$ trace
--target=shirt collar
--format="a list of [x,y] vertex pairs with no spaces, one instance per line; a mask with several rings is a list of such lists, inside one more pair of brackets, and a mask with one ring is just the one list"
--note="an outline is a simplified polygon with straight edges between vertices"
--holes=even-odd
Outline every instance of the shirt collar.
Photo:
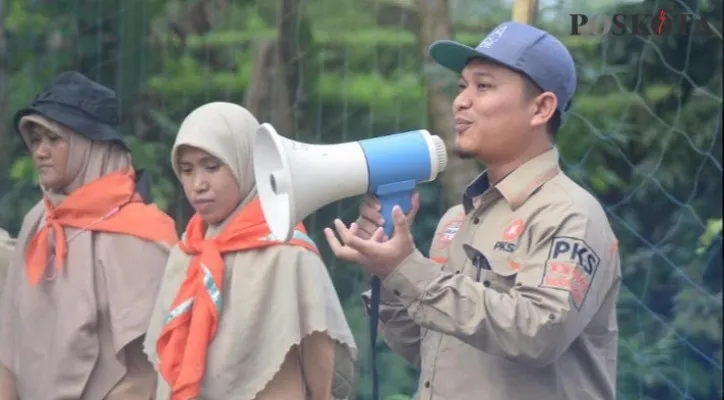
[[[498,183],[494,187],[505,199],[513,210],[519,207],[541,186],[557,175],[560,171],[558,150],[553,148],[528,161],[506,176]],[[466,187],[463,196],[463,206],[466,213],[474,208],[474,199],[487,191],[490,187],[487,171],[485,171]]]

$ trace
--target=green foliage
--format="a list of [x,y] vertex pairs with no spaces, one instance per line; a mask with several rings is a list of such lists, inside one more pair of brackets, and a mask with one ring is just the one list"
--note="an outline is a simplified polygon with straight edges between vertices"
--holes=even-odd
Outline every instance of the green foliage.
[[707,221],[707,227],[705,231],[700,238],[700,245],[697,249],[697,255],[704,255],[709,247],[713,244],[714,241],[717,236],[721,236],[723,223],[723,221],[720,217],[720,219],[711,219]]
[[[557,139],[567,172],[603,201],[620,242],[624,283],[619,303],[618,399],[653,400],[683,398],[707,400],[720,398],[722,365],[721,161],[721,40],[618,37],[596,38],[567,36],[567,9],[558,13],[547,10],[540,23],[562,39],[577,61],[579,86],[573,109]],[[185,2],[157,0],[123,2],[119,0],[40,2],[7,0],[5,25],[11,57],[5,57],[9,110],[23,108],[52,76],[62,70],[75,68],[115,88],[124,99],[124,129],[138,167],[150,171],[154,200],[177,219],[180,231],[191,214],[167,161],[179,122],[194,108],[208,101],[225,100],[241,103],[250,84],[256,45],[275,36],[276,2],[231,0],[213,30],[179,39],[169,27],[170,18],[189,7]],[[429,73],[449,77],[450,92],[454,93],[455,77],[422,63],[416,32],[378,23],[377,3],[353,0],[326,1],[309,0],[295,39],[305,50],[301,69],[305,84],[299,105],[301,139],[321,143],[335,143],[417,128],[427,123],[424,78]],[[0,224],[16,234],[24,214],[38,198],[37,175],[10,118],[4,121],[10,158],[0,158]],[[357,397],[364,400],[370,396],[368,321],[360,307],[359,294],[368,284],[359,267],[335,260],[325,246],[320,246],[359,346],[361,355]],[[479,42],[482,32],[509,15],[508,5],[457,0],[453,12],[458,40],[473,45]],[[383,399],[406,400],[415,391],[414,370],[380,343],[380,365]],[[419,248],[427,250],[439,217],[449,205],[441,204],[441,188],[436,184],[421,186],[422,208],[413,229]],[[338,216],[348,222],[356,217],[357,198],[329,205],[305,221],[315,240],[322,245],[321,229]],[[699,9],[721,31],[721,1],[708,1]],[[576,11],[602,10],[612,2],[577,2]],[[651,13],[653,0],[626,5],[627,12]],[[412,1],[389,1],[384,2],[410,5]],[[683,2],[696,10],[695,1]]]

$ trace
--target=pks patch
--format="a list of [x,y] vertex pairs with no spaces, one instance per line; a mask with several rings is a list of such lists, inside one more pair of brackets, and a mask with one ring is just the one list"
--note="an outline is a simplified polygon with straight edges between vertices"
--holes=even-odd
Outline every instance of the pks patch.
[[568,237],[554,237],[551,245],[542,280],[541,287],[563,290],[569,292],[573,303],[578,311],[584,303],[600,263],[600,258],[588,245],[584,240]]
[[525,221],[519,218],[511,222],[505,229],[503,233],[503,237],[504,241],[510,242],[516,240],[523,232],[525,228]]

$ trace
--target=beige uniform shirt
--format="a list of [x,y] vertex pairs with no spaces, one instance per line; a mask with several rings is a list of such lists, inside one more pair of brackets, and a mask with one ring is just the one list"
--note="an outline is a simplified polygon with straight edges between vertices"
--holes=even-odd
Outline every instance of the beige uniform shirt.
[[560,171],[558,151],[553,149],[524,164],[494,187],[488,187],[486,174],[481,175],[466,190],[462,204],[449,209],[438,224],[428,260],[417,250],[383,281],[380,315],[382,334],[389,347],[420,369],[418,400],[607,400],[615,398],[615,389],[618,329],[615,308],[621,276],[617,242],[603,209],[595,198]]

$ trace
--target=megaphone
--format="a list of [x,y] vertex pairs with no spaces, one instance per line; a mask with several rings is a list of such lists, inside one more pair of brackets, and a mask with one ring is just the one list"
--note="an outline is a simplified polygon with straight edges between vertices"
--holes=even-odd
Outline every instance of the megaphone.
[[[287,241],[293,237],[294,227],[313,212],[332,202],[361,194],[375,194],[381,204],[381,213],[385,220],[384,233],[391,238],[394,228],[391,214],[394,205],[399,205],[405,214],[411,210],[411,196],[417,184],[434,180],[447,167],[447,154],[443,140],[425,130],[417,130],[358,141],[332,145],[313,145],[299,142],[282,137],[269,123],[263,123],[257,130],[254,145],[254,171],[258,193],[263,213],[272,235],[278,240]],[[376,364],[377,325],[379,316],[380,288],[380,278],[373,277],[371,282],[370,329],[372,368],[373,400],[379,400],[379,385]]]
[[285,241],[291,240],[296,225],[317,210],[330,203],[346,198],[364,194],[375,194],[382,206],[381,212],[386,221],[385,234],[392,236],[393,225],[391,215],[392,207],[399,204],[405,214],[411,209],[410,198],[417,184],[432,181],[447,167],[447,154],[443,140],[425,130],[417,130],[358,141],[331,145],[313,145],[295,141],[279,135],[271,124],[262,123],[257,131],[254,144],[254,171],[258,193],[263,213],[272,234],[276,240]]

